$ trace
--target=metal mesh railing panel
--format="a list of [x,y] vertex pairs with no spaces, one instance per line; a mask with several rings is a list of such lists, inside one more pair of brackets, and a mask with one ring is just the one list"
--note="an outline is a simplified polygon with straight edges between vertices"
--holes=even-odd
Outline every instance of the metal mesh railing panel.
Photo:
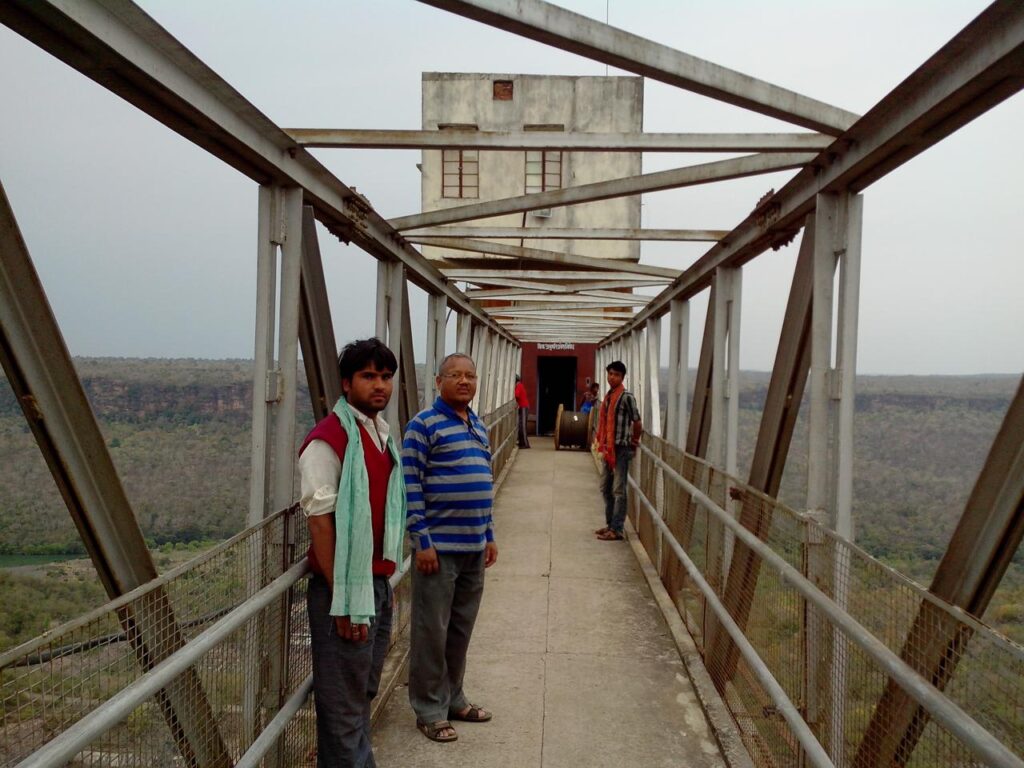
[[[886,670],[746,545],[737,539],[650,456],[643,454],[634,469],[636,482],[723,604],[837,765],[973,766],[981,764],[965,743],[928,717],[887,675]],[[723,508],[838,605],[1012,751],[1024,758],[1024,650],[968,615],[941,602],[920,587],[812,520],[660,439],[645,435],[644,446]],[[659,555],[661,576],[737,724],[756,765],[802,767],[808,759],[769,695],[724,632],[670,549],[653,534],[640,503],[635,503],[641,542],[654,562]]]
[[[271,517],[142,588],[0,657],[0,764],[13,766],[126,687],[238,606],[304,556],[308,541],[306,527],[291,509]],[[183,754],[202,755],[214,764],[237,759],[276,709],[276,703],[310,673],[308,626],[305,610],[305,580],[300,580],[283,596],[206,653],[199,661],[76,756],[73,765],[167,765],[179,763]]]

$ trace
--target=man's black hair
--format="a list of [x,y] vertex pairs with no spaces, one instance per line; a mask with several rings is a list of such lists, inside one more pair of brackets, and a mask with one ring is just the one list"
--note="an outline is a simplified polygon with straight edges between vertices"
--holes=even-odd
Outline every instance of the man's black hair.
[[606,371],[612,371],[617,372],[625,376],[627,370],[625,364],[622,362],[617,360],[612,362],[606,367]]
[[356,340],[346,345],[341,351],[338,362],[341,379],[351,381],[355,374],[372,364],[380,371],[388,371],[392,373],[397,373],[398,364],[394,354],[383,342],[376,338],[370,338],[362,340]]

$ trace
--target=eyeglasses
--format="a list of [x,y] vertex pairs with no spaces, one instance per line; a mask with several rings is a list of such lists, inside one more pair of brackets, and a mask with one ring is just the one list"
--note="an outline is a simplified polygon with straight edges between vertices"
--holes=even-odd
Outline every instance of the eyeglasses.
[[464,380],[470,383],[473,383],[477,381],[477,375],[474,373],[446,373],[448,374],[443,374],[439,377],[453,381],[457,381]]

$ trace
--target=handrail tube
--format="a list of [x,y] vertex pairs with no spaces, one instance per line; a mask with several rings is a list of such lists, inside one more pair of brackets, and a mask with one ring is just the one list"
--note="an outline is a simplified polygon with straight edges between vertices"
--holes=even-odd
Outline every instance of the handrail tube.
[[252,597],[138,679],[116,694],[20,763],[16,768],[57,768],[66,764],[80,751],[109,729],[129,716],[131,712],[189,668],[200,658],[223,641],[259,612],[271,604],[309,571],[308,558],[304,557],[283,574],[257,592]]
[[103,617],[112,612],[133,602],[143,595],[204,563],[245,538],[259,528],[265,527],[290,510],[284,509],[269,516],[255,525],[248,527],[210,549],[151,580],[81,616],[44,633],[22,644],[0,654],[0,670],[12,665],[15,661],[49,642],[51,638],[67,633]]
[[301,682],[295,691],[287,700],[254,741],[249,748],[235,764],[234,768],[258,768],[265,755],[273,748],[289,723],[305,703],[313,688],[313,677],[312,672]]
[[811,765],[817,768],[835,768],[835,765],[787,694],[742,631],[729,614],[724,605],[667,526],[635,480],[629,476],[628,483],[635,488],[642,503],[654,523],[666,538],[668,544],[688,573],[689,577],[700,590],[722,626],[731,637],[756,678],[771,698],[779,713],[791,727],[797,740],[805,752]]
[[776,569],[788,583],[826,616],[828,620],[855,643],[940,724],[987,764],[1001,768],[1024,768],[1024,761],[1012,752],[967,713],[921,676],[863,626],[774,551],[646,446],[641,444],[641,451],[650,457],[677,485],[681,485],[693,499],[715,517],[766,562]]
[[[258,768],[262,760],[274,745],[290,721],[304,704],[312,690],[313,680],[311,673],[297,688],[237,762],[233,768]],[[406,557],[401,568],[389,578],[392,589],[397,588],[404,578],[410,573],[411,557]]]

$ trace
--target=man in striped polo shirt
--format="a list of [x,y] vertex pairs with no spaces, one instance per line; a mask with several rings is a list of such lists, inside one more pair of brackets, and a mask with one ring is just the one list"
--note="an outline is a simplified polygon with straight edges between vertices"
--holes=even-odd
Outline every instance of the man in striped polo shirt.
[[474,362],[468,355],[452,354],[443,359],[436,379],[439,395],[431,407],[419,413],[407,424],[402,454],[407,494],[407,526],[415,555],[415,567],[412,574],[412,606],[409,675],[409,697],[417,718],[417,726],[431,741],[450,742],[458,738],[449,721],[486,722],[493,714],[469,702],[462,690],[468,646],[484,589],[484,569],[496,563],[498,552],[493,533],[491,456],[486,427],[469,406],[476,392],[477,376]]

